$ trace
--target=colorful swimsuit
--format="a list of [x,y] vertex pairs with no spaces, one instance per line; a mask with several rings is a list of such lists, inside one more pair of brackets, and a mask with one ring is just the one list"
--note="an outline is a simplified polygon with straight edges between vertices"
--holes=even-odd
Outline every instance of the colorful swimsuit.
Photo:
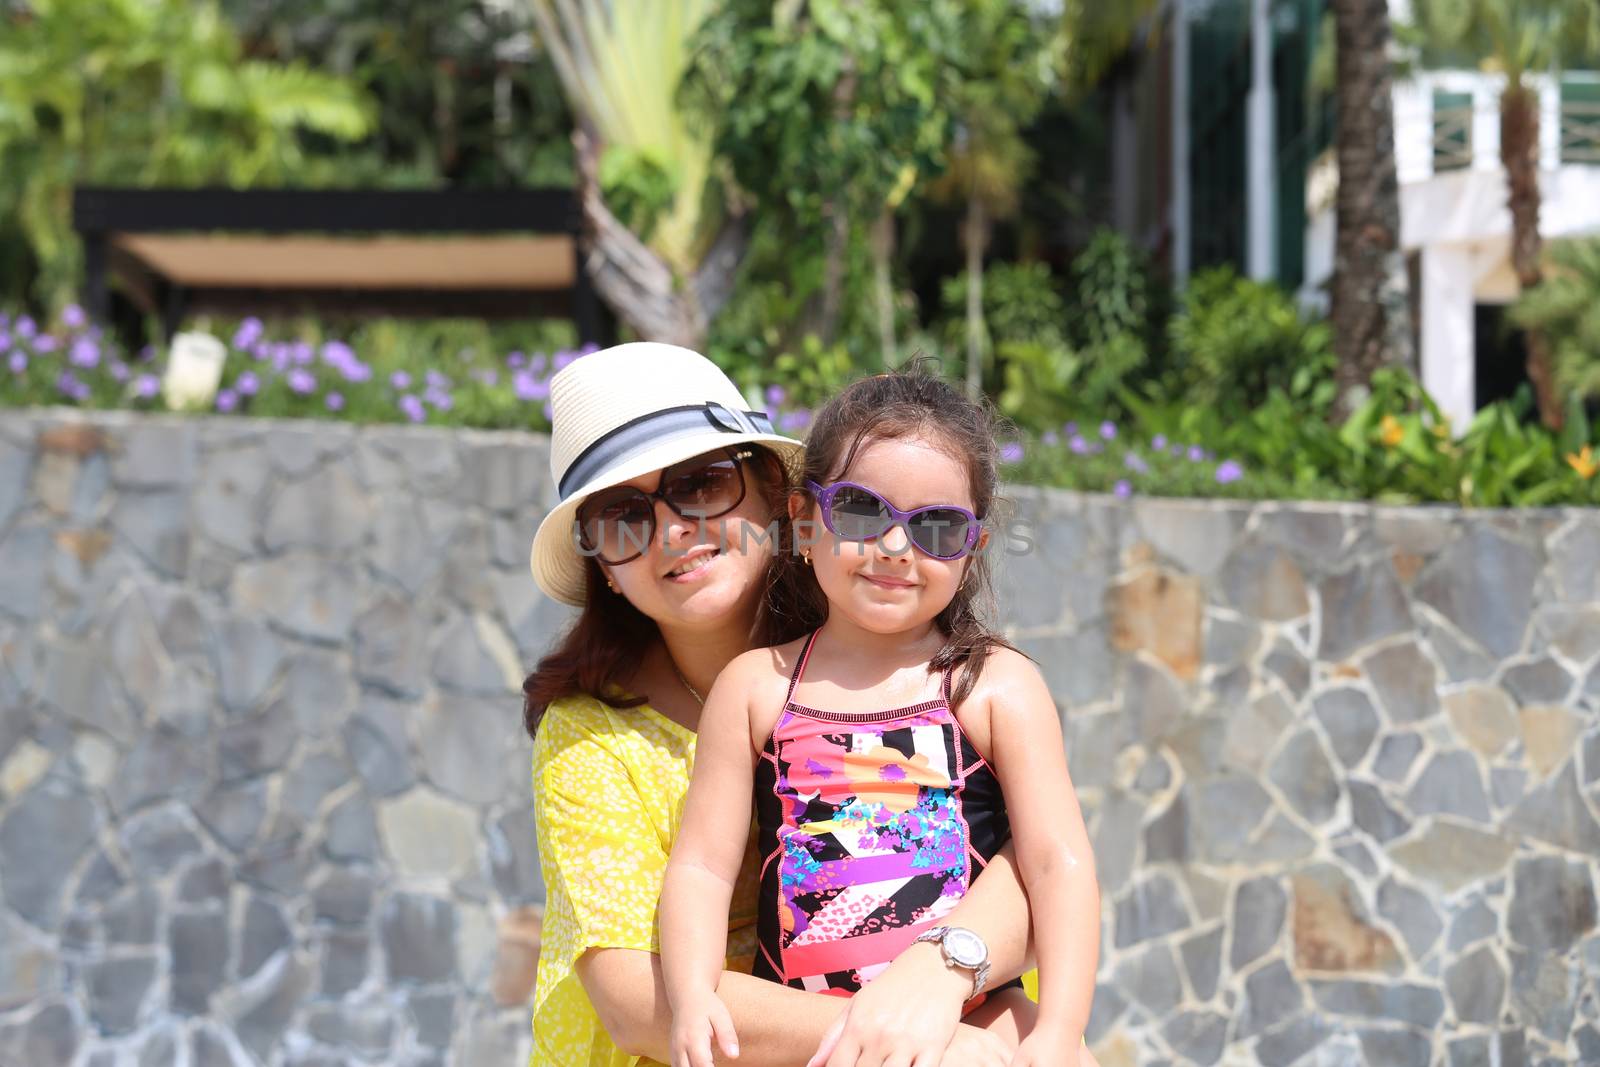
[[964,735],[949,707],[949,676],[943,679],[942,698],[877,713],[833,713],[796,704],[792,698],[817,635],[809,637],[791,679],[784,706],[756,769],[757,840],[762,861],[755,975],[810,991],[849,996],[882,971],[920,933],[939,924],[963,896],[975,873],[1008,841],[1010,830],[997,777]]

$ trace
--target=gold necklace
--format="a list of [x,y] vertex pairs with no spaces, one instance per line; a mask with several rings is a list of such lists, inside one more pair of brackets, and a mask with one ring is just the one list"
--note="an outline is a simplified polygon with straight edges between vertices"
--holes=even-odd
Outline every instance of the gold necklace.
[[669,654],[669,661],[678,679],[691,696],[695,699],[698,705],[703,708],[704,703],[704,699],[701,695],[690,683],[678,667],[678,666]]

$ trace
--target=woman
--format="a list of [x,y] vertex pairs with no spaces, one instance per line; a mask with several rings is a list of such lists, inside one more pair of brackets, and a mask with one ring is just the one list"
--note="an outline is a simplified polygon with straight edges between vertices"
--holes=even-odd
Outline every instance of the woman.
[[[582,608],[579,618],[524,683],[527,727],[534,738],[535,816],[548,897],[533,1016],[534,1066],[619,1065],[668,1058],[670,1017],[657,951],[655,907],[689,777],[703,695],[726,664],[749,648],[787,641],[782,611],[764,611],[765,579],[785,501],[786,469],[802,446],[775,433],[715,366],[698,354],[668,345],[636,342],[579,359],[552,380],[552,469],[561,501],[542,521],[531,549],[531,572],[547,595]],[[741,1063],[770,1067],[814,1062],[820,1066],[1005,1064],[1010,1052],[995,1035],[957,1024],[979,964],[941,944],[923,943],[906,950],[883,975],[850,1001],[764,982],[747,974],[753,943],[755,870],[749,861],[730,921],[730,966],[718,987],[741,1037]],[[986,943],[992,982],[1003,982],[1025,969],[1028,909],[1007,846],[948,920]]]

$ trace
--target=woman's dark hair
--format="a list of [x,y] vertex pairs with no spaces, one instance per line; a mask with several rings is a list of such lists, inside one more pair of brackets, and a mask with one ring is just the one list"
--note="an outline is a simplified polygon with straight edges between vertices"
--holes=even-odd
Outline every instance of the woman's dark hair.
[[[629,677],[639,668],[652,641],[660,637],[656,623],[637,609],[626,597],[612,592],[596,559],[586,556],[584,601],[578,616],[551,651],[544,655],[523,683],[525,728],[532,738],[549,703],[580,692],[619,707],[635,707],[645,702],[645,696],[624,697],[615,691],[616,682]],[[786,538],[789,524],[786,507],[789,478],[783,461],[773,451],[753,444],[754,457],[745,465],[744,476],[753,480],[750,488],[761,493],[778,525],[780,539]],[[764,610],[759,611],[755,639],[759,645],[778,644],[797,636],[778,625],[789,613]]]
[[[997,418],[989,406],[971,401],[933,371],[928,360],[917,360],[901,371],[857,380],[821,409],[808,435],[802,478],[824,485],[841,477],[864,446],[873,441],[921,436],[966,466],[975,513],[984,520],[992,519],[997,506],[999,448],[996,440]],[[995,648],[1016,648],[984,621],[994,602],[988,552],[967,555],[966,572],[953,600],[933,621],[948,640],[928,665],[931,674],[965,666],[952,691],[951,706],[958,706],[971,692],[987,658]],[[828,604],[815,575],[793,543],[793,524],[773,561],[769,609],[786,611],[787,628],[804,632],[820,625],[827,618]]]

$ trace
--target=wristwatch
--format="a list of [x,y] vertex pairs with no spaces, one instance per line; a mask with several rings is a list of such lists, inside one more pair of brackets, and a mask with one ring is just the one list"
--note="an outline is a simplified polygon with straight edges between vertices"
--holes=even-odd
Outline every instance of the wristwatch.
[[946,967],[962,967],[972,972],[973,989],[969,999],[978,995],[986,985],[990,971],[989,953],[986,944],[978,934],[968,928],[949,926],[936,926],[915,937],[914,942],[937,942],[940,946]]

